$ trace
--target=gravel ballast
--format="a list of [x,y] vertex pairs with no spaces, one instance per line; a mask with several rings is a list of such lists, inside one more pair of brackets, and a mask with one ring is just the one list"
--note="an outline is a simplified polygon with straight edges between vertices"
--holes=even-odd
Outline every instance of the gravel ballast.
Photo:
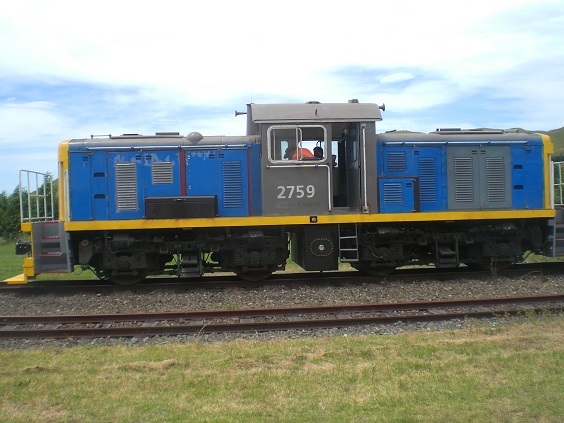
[[[0,294],[0,315],[102,314],[176,311],[211,309],[236,309],[397,302],[538,295],[562,294],[564,290],[564,277],[535,274],[520,278],[492,277],[483,280],[465,279],[438,281],[429,280],[404,282],[398,281],[344,283],[336,284],[334,279],[329,284],[281,285],[272,284],[250,289],[236,287],[217,289],[190,288],[182,289],[131,289],[106,292],[48,293],[35,294],[25,293]],[[193,335],[185,336],[103,339],[64,339],[24,340],[0,339],[0,348],[31,348],[42,347],[59,348],[83,345],[140,345],[197,342],[219,342],[237,339],[289,339],[303,337],[349,336],[369,334],[392,334],[415,330],[452,330],[467,327],[469,322],[461,321],[410,324],[374,325],[350,328],[279,332]],[[496,318],[481,322],[482,325],[495,326],[501,322]]]

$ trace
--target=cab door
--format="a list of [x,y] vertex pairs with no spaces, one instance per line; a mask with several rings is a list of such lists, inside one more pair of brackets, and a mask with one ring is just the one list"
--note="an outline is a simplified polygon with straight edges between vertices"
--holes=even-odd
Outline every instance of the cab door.
[[[263,200],[263,209],[264,215],[314,215],[327,213],[332,210],[332,193],[331,180],[332,162],[328,140],[329,135],[326,127],[322,125],[275,125],[268,128],[265,135],[267,141],[263,147],[263,156],[262,160],[264,165],[262,174]],[[313,149],[320,146],[323,152],[321,157],[313,157]]]
[[345,135],[345,152],[346,174],[347,205],[351,211],[356,211],[360,209],[361,191],[361,147],[359,129],[359,124],[351,124]]

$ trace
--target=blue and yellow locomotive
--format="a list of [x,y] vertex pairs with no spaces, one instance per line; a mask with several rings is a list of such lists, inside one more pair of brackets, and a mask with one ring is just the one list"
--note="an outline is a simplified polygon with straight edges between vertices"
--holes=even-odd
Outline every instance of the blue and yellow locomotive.
[[341,104],[248,104],[246,136],[203,136],[195,131],[185,136],[174,133],[158,133],[152,136],[128,135],[65,141],[59,145],[59,220],[26,216],[21,227],[31,233],[31,255],[24,261],[24,274],[11,282],[24,282],[40,273],[70,271],[76,266],[93,269],[99,277],[123,284],[137,283],[149,275],[199,276],[212,271],[228,271],[250,280],[261,280],[277,270],[283,270],[291,251],[292,260],[308,272],[336,270],[340,262],[349,262],[355,269],[378,275],[408,264],[433,264],[439,268],[471,264],[489,267],[519,262],[527,251],[550,254],[554,242],[551,174],[550,170],[553,147],[549,137],[532,133],[449,129],[428,134],[407,132],[376,133],[376,122],[381,121],[381,106],[351,100]]

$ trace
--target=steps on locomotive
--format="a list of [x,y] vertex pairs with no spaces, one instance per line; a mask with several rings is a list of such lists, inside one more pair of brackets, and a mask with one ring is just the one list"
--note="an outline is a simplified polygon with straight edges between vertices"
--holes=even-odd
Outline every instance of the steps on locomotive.
[[43,222],[32,222],[32,236],[33,250],[34,266],[36,274],[43,273],[61,273],[72,272],[72,262],[69,249],[69,239],[68,234],[64,229],[64,222],[45,221]]
[[359,262],[358,236],[357,224],[350,224],[348,225],[339,225],[339,257],[341,262]]
[[547,255],[555,257],[559,257],[564,256],[564,210],[560,204],[556,209],[556,215],[555,219],[549,221],[550,232],[549,239],[553,251],[549,252]]

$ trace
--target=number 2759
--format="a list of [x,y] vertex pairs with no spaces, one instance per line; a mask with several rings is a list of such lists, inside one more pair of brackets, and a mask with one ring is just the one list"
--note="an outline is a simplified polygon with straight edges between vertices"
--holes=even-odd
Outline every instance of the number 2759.
[[305,185],[299,185],[295,186],[277,186],[278,194],[277,198],[284,199],[297,198],[297,199],[306,197],[311,199],[315,194],[315,187],[312,185],[303,186]]

